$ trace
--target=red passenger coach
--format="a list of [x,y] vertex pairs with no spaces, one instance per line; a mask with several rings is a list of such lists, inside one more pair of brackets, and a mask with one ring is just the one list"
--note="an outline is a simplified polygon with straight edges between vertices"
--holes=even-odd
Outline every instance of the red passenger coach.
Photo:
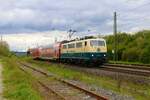
[[60,56],[60,51],[61,43],[56,43],[54,44],[49,47],[48,46],[46,47],[41,48],[40,54],[40,58],[43,59],[48,59],[55,60],[59,60]]
[[41,48],[40,54],[40,58],[43,58],[52,59],[54,55],[53,52],[54,52],[53,48]]
[[28,54],[32,56],[34,59],[38,59],[40,56],[40,48],[32,48],[34,49],[30,49],[28,50]]
[[28,50],[28,55],[32,55],[30,56],[34,58],[34,59],[38,58],[43,59],[47,59],[48,60],[49,59],[54,60],[58,60],[59,61],[61,54],[61,43],[56,43],[54,44],[49,46],[37,48],[31,49]]

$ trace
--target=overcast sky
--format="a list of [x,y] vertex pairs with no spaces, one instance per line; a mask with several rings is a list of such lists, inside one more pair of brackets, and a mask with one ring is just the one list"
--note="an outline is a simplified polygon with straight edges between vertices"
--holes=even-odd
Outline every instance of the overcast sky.
[[[95,34],[100,33],[104,35],[107,34],[111,34],[112,32],[113,16],[113,12],[116,11],[118,15],[118,31],[133,32],[140,30],[146,29],[150,29],[150,1],[148,0],[0,0],[0,34],[3,34],[4,39],[10,44],[11,50],[18,50],[22,51],[27,49],[27,47],[32,47],[36,44],[47,44],[50,40],[50,43],[54,42],[54,38],[58,36],[59,37],[63,36],[64,39],[67,30],[72,29],[77,30],[76,36],[86,35],[90,33],[94,33]],[[44,38],[47,34],[46,39]],[[87,31],[90,30],[90,32]]]

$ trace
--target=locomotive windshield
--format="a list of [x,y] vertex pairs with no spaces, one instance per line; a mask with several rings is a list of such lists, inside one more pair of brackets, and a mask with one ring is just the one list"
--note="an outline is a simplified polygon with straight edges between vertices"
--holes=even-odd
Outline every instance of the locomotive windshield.
[[91,40],[90,43],[91,46],[105,46],[105,42],[101,40]]

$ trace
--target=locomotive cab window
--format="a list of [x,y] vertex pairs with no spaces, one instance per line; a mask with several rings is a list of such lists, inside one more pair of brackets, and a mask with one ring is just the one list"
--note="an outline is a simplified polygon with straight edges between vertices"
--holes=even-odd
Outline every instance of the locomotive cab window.
[[105,42],[101,40],[91,40],[90,43],[91,46],[105,46]]
[[82,42],[78,42],[80,43],[76,43],[76,48],[81,48],[82,46]]

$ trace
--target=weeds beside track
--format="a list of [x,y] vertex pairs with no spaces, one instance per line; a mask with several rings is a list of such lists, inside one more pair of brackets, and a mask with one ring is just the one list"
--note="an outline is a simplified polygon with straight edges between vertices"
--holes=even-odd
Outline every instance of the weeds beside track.
[[[99,71],[99,68],[92,68],[82,67],[65,64],[56,63],[45,61],[35,61],[30,59],[30,60],[27,59],[26,61],[35,66],[38,67],[45,69],[58,75],[68,79],[78,80],[86,83],[92,85],[96,85],[104,88],[110,90],[114,90],[112,91],[118,92],[122,94],[127,95],[125,94],[131,95],[137,99],[138,100],[147,100],[150,96],[149,91],[149,82],[150,80],[148,80],[141,76],[135,77],[133,74],[133,77],[129,77],[129,75],[128,74],[124,74],[114,73],[117,75],[112,74],[112,72],[104,71]],[[124,100],[128,100],[130,99],[126,99]],[[117,98],[119,98],[118,95]],[[121,100],[123,100],[122,98]],[[111,99],[111,96],[110,97]]]
[[[41,70],[33,67],[26,64],[22,64],[24,63],[21,64],[25,67],[27,67],[31,69],[44,75],[48,77],[49,76],[56,78],[55,79],[68,85],[81,91],[88,95],[97,99],[98,100],[109,100],[104,97],[94,93],[90,91],[80,87],[70,82],[60,78],[49,73]],[[45,83],[40,82],[43,86],[47,87],[47,89],[49,88],[45,85],[43,84]],[[60,96],[59,94],[55,92],[56,94]],[[64,97],[62,98],[67,98],[65,97]]]
[[6,100],[32,100],[30,99],[35,100],[42,100],[42,98],[38,93],[34,87],[33,84],[35,85],[35,83],[34,78],[30,76],[25,74],[21,71],[19,70],[21,69],[18,69],[15,58],[9,58],[5,57],[7,58],[3,58],[2,62],[3,66],[3,73],[2,71],[3,77],[3,88],[4,86],[3,91],[4,89],[3,94],[4,98],[6,98]]

